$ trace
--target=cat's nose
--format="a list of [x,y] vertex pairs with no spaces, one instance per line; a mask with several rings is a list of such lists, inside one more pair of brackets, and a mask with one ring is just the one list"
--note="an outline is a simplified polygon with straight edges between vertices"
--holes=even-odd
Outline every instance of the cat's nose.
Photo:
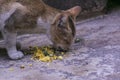
[[59,46],[58,47],[57,49],[59,50],[63,50],[63,48]]

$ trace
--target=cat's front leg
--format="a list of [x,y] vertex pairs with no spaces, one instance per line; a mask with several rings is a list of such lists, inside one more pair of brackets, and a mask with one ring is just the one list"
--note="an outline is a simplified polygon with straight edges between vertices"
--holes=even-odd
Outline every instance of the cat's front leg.
[[24,55],[21,51],[17,51],[16,46],[16,37],[17,33],[15,32],[10,32],[4,29],[3,31],[2,29],[2,32],[6,45],[5,45],[7,50],[8,56],[12,59],[19,59],[23,57]]

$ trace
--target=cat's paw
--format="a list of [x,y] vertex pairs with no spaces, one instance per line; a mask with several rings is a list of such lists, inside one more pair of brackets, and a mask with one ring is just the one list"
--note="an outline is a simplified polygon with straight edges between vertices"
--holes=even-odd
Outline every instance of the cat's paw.
[[19,59],[25,56],[24,55],[21,51],[9,51],[8,54],[11,59]]

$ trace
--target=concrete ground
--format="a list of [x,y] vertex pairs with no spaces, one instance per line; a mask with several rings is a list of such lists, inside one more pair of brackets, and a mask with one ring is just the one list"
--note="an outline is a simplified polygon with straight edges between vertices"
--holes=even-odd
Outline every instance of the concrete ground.
[[[32,54],[26,55],[23,59],[19,60],[10,60],[6,54],[5,52],[4,54],[2,50],[0,53],[0,80],[120,80],[120,9],[116,10],[115,10],[108,14],[100,18],[98,18],[91,20],[80,22],[77,23],[77,34],[76,38],[80,38],[84,39],[83,41],[76,43],[74,43],[70,51],[64,56],[63,60],[56,60],[52,62],[48,63],[35,61],[31,60]],[[21,44],[22,44],[22,48],[26,48],[29,46],[38,46],[47,45],[51,43],[45,35],[23,35],[25,36],[20,36],[18,37],[18,41],[22,41]],[[4,44],[1,40],[0,45],[1,47],[5,47],[2,45]]]

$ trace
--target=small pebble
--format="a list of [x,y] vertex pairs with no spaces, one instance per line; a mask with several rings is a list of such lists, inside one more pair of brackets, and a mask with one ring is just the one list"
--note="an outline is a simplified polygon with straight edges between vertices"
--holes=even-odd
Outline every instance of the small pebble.
[[9,71],[14,71],[14,69],[13,68],[9,68]]
[[34,65],[33,64],[29,64],[30,67]]
[[25,67],[26,66],[22,65],[21,64],[20,69],[24,69]]

